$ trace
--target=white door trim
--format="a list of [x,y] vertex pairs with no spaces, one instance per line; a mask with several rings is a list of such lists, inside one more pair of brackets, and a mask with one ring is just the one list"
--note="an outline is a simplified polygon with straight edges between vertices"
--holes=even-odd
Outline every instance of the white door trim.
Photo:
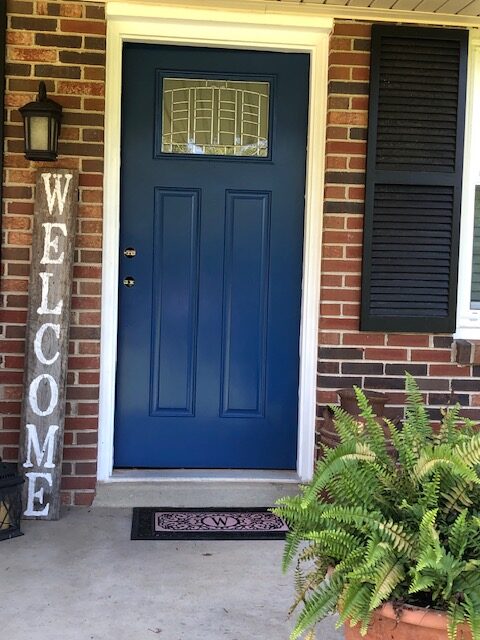
[[251,12],[107,2],[107,21],[106,105],[103,248],[102,311],[98,464],[97,480],[107,482],[113,479],[113,450],[118,304],[117,293],[118,273],[120,179],[122,50],[123,42],[146,42],[211,47],[304,52],[310,54],[310,86],[305,208],[304,253],[300,339],[299,414],[297,472],[301,481],[308,481],[313,474],[315,433],[318,319],[320,283],[327,86],[329,36],[333,27],[333,19],[303,13],[296,16],[278,11],[258,13]]

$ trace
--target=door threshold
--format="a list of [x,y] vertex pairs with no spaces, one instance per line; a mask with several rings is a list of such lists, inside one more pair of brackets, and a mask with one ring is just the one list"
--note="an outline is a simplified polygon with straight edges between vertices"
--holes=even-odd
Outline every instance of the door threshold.
[[299,478],[295,471],[210,470],[145,470],[116,470],[106,482],[98,481],[94,506],[99,507],[198,507],[271,507],[280,498],[287,495],[297,495]]
[[286,483],[299,483],[300,479],[296,471],[292,470],[255,470],[233,469],[115,469],[106,483],[127,482],[221,482]]

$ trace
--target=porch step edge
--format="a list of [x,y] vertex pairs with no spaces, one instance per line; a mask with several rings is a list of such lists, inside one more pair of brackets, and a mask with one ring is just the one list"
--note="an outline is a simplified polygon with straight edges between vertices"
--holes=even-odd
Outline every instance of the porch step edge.
[[141,481],[131,482],[127,481],[101,482],[97,483],[97,491],[93,507],[149,507],[153,506],[172,507],[271,507],[279,497],[298,494],[298,484],[294,482],[284,482],[246,481],[242,482],[228,481],[188,481],[184,480],[180,482],[174,481]]

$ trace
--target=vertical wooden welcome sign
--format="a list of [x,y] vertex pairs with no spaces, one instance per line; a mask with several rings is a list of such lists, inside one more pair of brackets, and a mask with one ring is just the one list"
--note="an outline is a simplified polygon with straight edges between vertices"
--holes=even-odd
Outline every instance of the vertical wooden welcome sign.
[[24,393],[19,462],[20,471],[25,475],[23,510],[23,517],[52,520],[58,519],[60,506],[60,487],[62,466],[71,289],[72,268],[78,194],[78,171],[58,169],[49,170],[44,169],[37,172],[32,253],[29,292],[29,305],[27,323]]

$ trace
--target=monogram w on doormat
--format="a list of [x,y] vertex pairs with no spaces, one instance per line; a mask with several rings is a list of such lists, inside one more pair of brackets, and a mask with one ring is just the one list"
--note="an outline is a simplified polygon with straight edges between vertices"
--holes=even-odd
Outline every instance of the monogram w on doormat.
[[243,540],[247,539],[258,540],[284,539],[286,534],[289,530],[287,525],[283,519],[269,512],[268,508],[178,508],[156,507],[138,507],[133,509],[131,540]]

